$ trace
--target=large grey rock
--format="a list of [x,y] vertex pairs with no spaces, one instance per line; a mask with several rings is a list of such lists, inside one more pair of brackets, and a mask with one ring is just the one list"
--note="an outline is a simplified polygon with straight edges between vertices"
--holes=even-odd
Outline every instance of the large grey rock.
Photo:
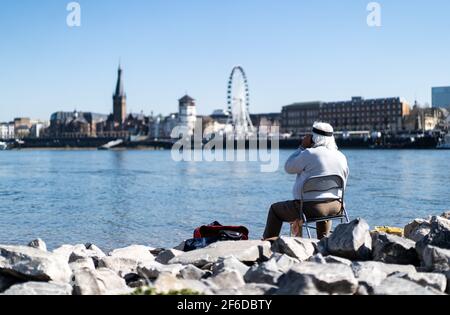
[[182,241],[180,244],[173,248],[173,249],[181,251],[184,251],[185,246],[186,242],[187,241]]
[[233,256],[227,256],[229,257],[219,258],[219,259],[217,263],[213,264],[212,269],[213,274],[216,275],[225,270],[226,269],[230,270],[234,270],[238,271],[243,277],[246,274],[249,269],[249,267],[237,259]]
[[447,285],[447,279],[445,275],[438,273],[425,273],[420,272],[416,273],[396,273],[390,277],[397,277],[405,279],[416,283],[424,287],[430,287],[442,292],[445,292]]
[[444,272],[450,270],[450,250],[437,247],[433,246],[428,246],[422,247],[417,244],[417,250],[422,261],[422,265],[429,271],[437,271]]
[[431,222],[423,219],[416,219],[404,227],[404,236],[409,239],[415,242],[419,242],[421,240],[430,233],[431,229]]
[[61,257],[66,261],[69,262],[69,259],[72,253],[76,250],[81,250],[85,249],[85,246],[81,244],[75,245],[70,245],[66,244],[59,247],[54,250],[53,249],[53,253]]
[[444,212],[441,216],[441,217],[446,219],[449,220],[450,220],[450,211],[448,211]]
[[180,264],[176,264],[164,265],[154,261],[143,265],[138,266],[137,270],[137,274],[146,279],[153,280],[158,278],[163,273],[171,275],[177,277],[180,273],[184,266]]
[[188,280],[200,280],[206,276],[207,272],[196,267],[192,265],[188,265],[183,267],[180,271],[179,276],[181,279]]
[[74,247],[72,252],[69,257],[69,263],[71,263],[76,262],[76,261],[81,259],[82,260],[89,258],[93,260],[95,266],[98,266],[98,262],[104,257],[106,256],[102,250],[94,245],[90,244],[86,245],[88,246],[84,245],[80,246],[80,245]]
[[189,290],[196,293],[201,294],[211,294],[211,288],[203,282],[200,281],[180,279],[170,274],[165,273],[160,275],[157,280],[153,284],[153,289],[155,289],[156,293],[161,294],[166,294],[172,291],[176,291],[178,292],[184,290]]
[[168,264],[170,260],[184,253],[185,252],[174,249],[168,249],[170,250],[165,250],[160,253],[159,254],[156,258],[156,261],[162,264]]
[[411,240],[400,237],[399,236],[382,233],[375,232],[372,236],[372,252],[374,260],[390,264],[419,265],[419,259],[415,247],[416,243]]
[[291,269],[292,267],[300,262],[299,260],[291,257],[285,254],[274,253],[270,260],[274,261],[281,272],[285,273]]
[[416,268],[411,265],[405,265],[387,264],[379,262],[353,262],[352,269],[356,277],[360,284],[365,286],[371,290],[376,286],[380,285],[387,277],[391,275],[399,272],[408,274],[412,274],[416,273]]
[[72,295],[72,286],[68,284],[61,284],[49,282],[25,282],[27,283],[18,284],[11,287],[2,294],[7,295],[30,296],[40,295],[38,296],[45,296],[68,295]]
[[30,247],[38,249],[45,251],[47,251],[47,247],[45,242],[41,239],[37,239],[32,241],[27,245]]
[[279,285],[279,289],[276,294],[279,295],[299,295],[322,294],[336,294],[351,295],[355,294],[358,288],[358,282],[354,276],[351,268],[342,264],[327,264],[305,263],[301,263],[296,265],[287,273],[280,278],[278,285]]
[[367,222],[362,219],[358,219],[346,224],[342,224],[336,227],[335,232],[328,238],[323,239],[321,242],[326,249],[327,253],[333,255],[353,260],[359,260],[361,261],[370,260],[372,255],[371,251],[372,249],[372,240]]
[[246,285],[242,275],[238,271],[230,269],[225,269],[218,274],[210,278],[205,281],[207,283],[216,290],[229,289],[237,289],[241,288]]
[[278,253],[285,254],[301,261],[305,261],[309,259],[316,251],[316,244],[320,241],[300,238],[284,237],[280,237],[273,243],[272,247],[272,251]]
[[125,277],[127,274],[136,273],[140,263],[138,260],[133,259],[129,258],[115,257],[108,256],[101,259],[98,264],[98,267],[102,268],[106,268],[112,270],[117,273],[121,277]]
[[69,265],[72,271],[73,272],[74,272],[80,269],[87,268],[93,270],[97,269],[96,268],[94,264],[94,262],[92,258],[81,258],[83,259],[79,259],[74,262],[70,263]]
[[127,287],[125,280],[120,277],[113,271],[105,268],[100,268],[96,270],[91,270],[86,268],[75,271],[74,276],[74,293],[77,295],[116,295],[130,293],[131,289]]
[[0,245],[0,273],[11,275],[20,279],[36,281],[53,281],[59,283],[67,283],[70,281],[72,273],[67,262],[59,256],[54,254],[30,247],[26,246],[6,246]]
[[445,249],[450,249],[450,220],[446,219],[442,217],[434,216],[431,220],[431,229],[430,233],[417,243],[418,248],[423,248],[429,245],[434,246]]
[[347,259],[335,256],[329,255],[331,256],[325,256],[325,257],[321,254],[320,253],[311,257],[308,261],[309,262],[319,263],[324,264],[343,264],[349,266],[351,266],[353,262]]
[[250,268],[250,270],[245,274],[244,278],[245,282],[250,283],[258,283],[262,284],[277,285],[279,278],[284,274],[280,270],[275,259],[272,259],[268,261],[258,265],[256,264]]
[[397,277],[389,277],[383,281],[380,285],[376,286],[373,290],[373,295],[427,295],[444,295],[439,291],[429,287],[424,287],[412,281]]
[[147,246],[137,245],[133,245],[128,247],[114,250],[110,252],[108,256],[120,258],[130,259],[145,264],[154,261],[155,259],[154,255],[151,252],[155,249]]
[[216,263],[219,259],[224,257],[233,256],[240,261],[246,263],[252,263],[261,260],[266,260],[270,257],[272,253],[270,249],[270,242],[256,241],[228,241],[226,242],[217,242],[205,248],[185,253],[170,260],[168,264],[180,264],[187,265],[192,264],[200,268],[210,263]]

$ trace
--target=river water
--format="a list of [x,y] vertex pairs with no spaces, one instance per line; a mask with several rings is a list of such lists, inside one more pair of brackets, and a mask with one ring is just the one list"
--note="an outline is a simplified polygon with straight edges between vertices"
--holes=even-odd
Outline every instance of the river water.
[[[242,224],[247,226],[253,239],[260,238],[264,228],[267,212],[271,203],[291,199],[292,189],[295,177],[285,174],[282,165],[292,151],[280,150],[280,169],[274,173],[262,173],[258,162],[174,162],[169,151],[36,151],[6,151],[0,152],[0,244],[25,244],[31,240],[40,237],[52,248],[63,244],[94,243],[106,250],[134,244],[140,244],[164,247],[177,246],[183,239],[191,238],[194,227],[217,220],[223,224]],[[450,151],[343,150],[348,159],[351,173],[347,194],[347,208],[352,218],[361,217],[367,220],[372,227],[378,225],[402,226],[417,217],[423,217],[450,209]]]

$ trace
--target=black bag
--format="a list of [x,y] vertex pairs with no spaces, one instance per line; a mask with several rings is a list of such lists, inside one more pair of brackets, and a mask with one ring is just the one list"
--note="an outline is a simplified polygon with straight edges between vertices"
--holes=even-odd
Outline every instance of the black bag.
[[[185,243],[184,250],[185,252],[192,251],[198,249],[204,248],[216,242],[221,241],[235,241],[248,240],[248,230],[244,227],[228,227],[220,225],[217,221],[208,226],[203,226],[195,230],[194,235],[195,238],[187,240]],[[209,237],[198,237],[204,235]]]

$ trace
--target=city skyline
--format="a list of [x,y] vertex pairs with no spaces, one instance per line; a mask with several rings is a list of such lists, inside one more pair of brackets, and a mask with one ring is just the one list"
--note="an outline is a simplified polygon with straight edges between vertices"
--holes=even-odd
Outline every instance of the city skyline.
[[379,0],[382,10],[382,27],[373,29],[366,24],[368,1],[357,1],[344,7],[331,1],[312,3],[288,1],[280,5],[273,1],[253,1],[210,4],[205,1],[146,2],[137,0],[128,3],[119,1],[79,1],[81,10],[81,28],[70,28],[65,24],[67,15],[66,6],[69,1],[22,1],[19,5],[14,1],[6,0],[0,13],[0,32],[5,49],[0,54],[0,60],[3,74],[0,78],[3,96],[0,102],[0,121],[22,116],[47,120],[52,112],[77,110],[108,113],[112,111],[111,97],[115,86],[117,64],[121,58],[128,99],[128,111],[161,114],[165,115],[176,111],[178,98],[187,92],[197,100],[199,114],[209,115],[214,109],[226,109],[226,92],[227,78],[232,67],[241,64],[248,74],[251,94],[251,112],[279,112],[282,106],[296,102],[317,100],[326,101],[347,100],[354,96],[373,98],[402,96],[410,102],[431,103],[431,87],[450,85],[450,61],[444,56],[450,45],[444,38],[450,22],[446,18],[444,8],[450,8],[448,2],[435,0],[433,4],[404,1],[393,3]]

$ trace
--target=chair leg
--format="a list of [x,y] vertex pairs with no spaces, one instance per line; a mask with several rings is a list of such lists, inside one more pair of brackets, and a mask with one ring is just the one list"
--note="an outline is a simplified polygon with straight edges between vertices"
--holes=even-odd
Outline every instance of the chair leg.
[[309,222],[308,222],[306,217],[303,213],[303,217],[304,225],[302,225],[306,228],[307,234],[309,239],[312,239],[311,230],[310,232]]
[[344,210],[346,221],[346,223],[350,223],[350,220],[347,212],[345,208]]

